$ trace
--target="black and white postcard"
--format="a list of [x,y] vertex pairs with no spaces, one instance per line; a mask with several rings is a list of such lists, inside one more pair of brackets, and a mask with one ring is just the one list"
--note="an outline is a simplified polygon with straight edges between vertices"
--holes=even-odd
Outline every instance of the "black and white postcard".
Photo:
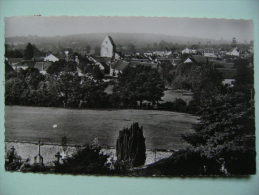
[[6,171],[83,175],[132,176],[234,176],[255,174],[256,165],[255,136],[253,24],[252,20],[241,20],[197,18],[130,17],[40,16],[5,17],[5,155],[5,167]]

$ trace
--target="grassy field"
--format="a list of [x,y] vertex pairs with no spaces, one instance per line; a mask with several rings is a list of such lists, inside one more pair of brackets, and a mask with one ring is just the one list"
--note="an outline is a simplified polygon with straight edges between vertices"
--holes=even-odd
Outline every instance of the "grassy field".
[[[5,133],[6,141],[15,141],[36,142],[40,139],[46,143],[60,143],[63,135],[67,136],[69,140],[68,144],[80,144],[91,143],[94,138],[98,137],[100,144],[115,147],[117,138],[119,131],[125,127],[129,127],[132,122],[138,122],[144,129],[144,135],[146,139],[146,147],[149,149],[179,149],[185,147],[186,143],[181,138],[181,134],[191,132],[192,123],[193,124],[197,122],[197,117],[188,114],[165,111],[143,110],[86,110],[68,109],[56,108],[34,107],[10,106],[5,106]],[[52,127],[56,124],[57,128]]]
[[170,89],[165,91],[164,92],[164,96],[160,99],[162,99],[162,102],[173,102],[177,99],[181,99],[185,101],[188,104],[192,99],[192,93],[188,92],[190,91],[182,90],[174,90]]

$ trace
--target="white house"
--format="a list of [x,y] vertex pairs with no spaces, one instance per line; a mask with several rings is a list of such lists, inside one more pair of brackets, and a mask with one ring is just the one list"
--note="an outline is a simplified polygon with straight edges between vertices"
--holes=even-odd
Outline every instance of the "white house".
[[226,55],[234,56],[239,57],[240,56],[240,52],[238,50],[236,46],[231,52],[227,52]]
[[172,54],[172,52],[170,51],[154,51],[153,54],[159,56],[168,56]]
[[223,85],[227,85],[231,87],[233,87],[235,82],[235,79],[224,79],[222,82]]
[[217,58],[217,56],[213,53],[209,52],[205,52],[203,55],[205,56],[203,57],[213,58]]
[[45,63],[46,62],[55,62],[60,60],[52,54],[49,55],[44,58]]
[[183,49],[181,53],[184,54],[195,54],[197,51],[194,49],[185,48],[184,51]]
[[110,36],[107,35],[104,39],[102,43],[101,44],[100,56],[103,57],[113,58],[115,56],[116,46],[113,40]]

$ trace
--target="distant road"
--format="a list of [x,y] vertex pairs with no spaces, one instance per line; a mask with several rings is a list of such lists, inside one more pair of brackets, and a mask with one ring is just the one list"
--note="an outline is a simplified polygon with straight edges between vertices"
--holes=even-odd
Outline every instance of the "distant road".
[[192,124],[197,123],[197,117],[189,114],[166,111],[148,110],[131,110],[127,109],[119,110],[87,110],[69,109],[57,108],[35,107],[11,106],[5,106],[5,122],[6,132],[5,130],[6,141],[15,141],[37,142],[40,138],[42,142],[49,143],[60,143],[62,136],[67,136],[70,144],[81,144],[90,143],[97,137],[101,145],[106,145],[111,147],[115,147],[117,138],[119,131],[125,127],[129,127],[133,122],[138,122],[144,129],[144,135],[146,139],[146,147],[149,149],[169,149],[173,150],[182,148],[187,145],[181,138],[181,134],[185,133],[192,132]]

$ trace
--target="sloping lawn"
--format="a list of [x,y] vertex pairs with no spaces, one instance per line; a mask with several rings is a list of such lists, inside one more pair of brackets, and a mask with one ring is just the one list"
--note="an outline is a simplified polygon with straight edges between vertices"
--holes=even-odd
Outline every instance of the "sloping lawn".
[[101,145],[106,145],[110,147],[115,147],[117,138],[119,131],[125,127],[129,127],[131,123],[138,122],[144,129],[144,135],[146,139],[146,147],[149,149],[179,149],[184,147],[187,145],[181,138],[181,134],[188,132],[191,132],[192,124],[197,123],[197,117],[192,115],[166,111],[144,110],[86,110],[70,109],[56,108],[36,107],[6,106],[5,109],[5,133],[6,141],[15,141],[36,142],[40,139],[42,142],[49,143],[60,143],[63,136],[67,136],[70,144],[81,144],[90,143],[97,137]]

